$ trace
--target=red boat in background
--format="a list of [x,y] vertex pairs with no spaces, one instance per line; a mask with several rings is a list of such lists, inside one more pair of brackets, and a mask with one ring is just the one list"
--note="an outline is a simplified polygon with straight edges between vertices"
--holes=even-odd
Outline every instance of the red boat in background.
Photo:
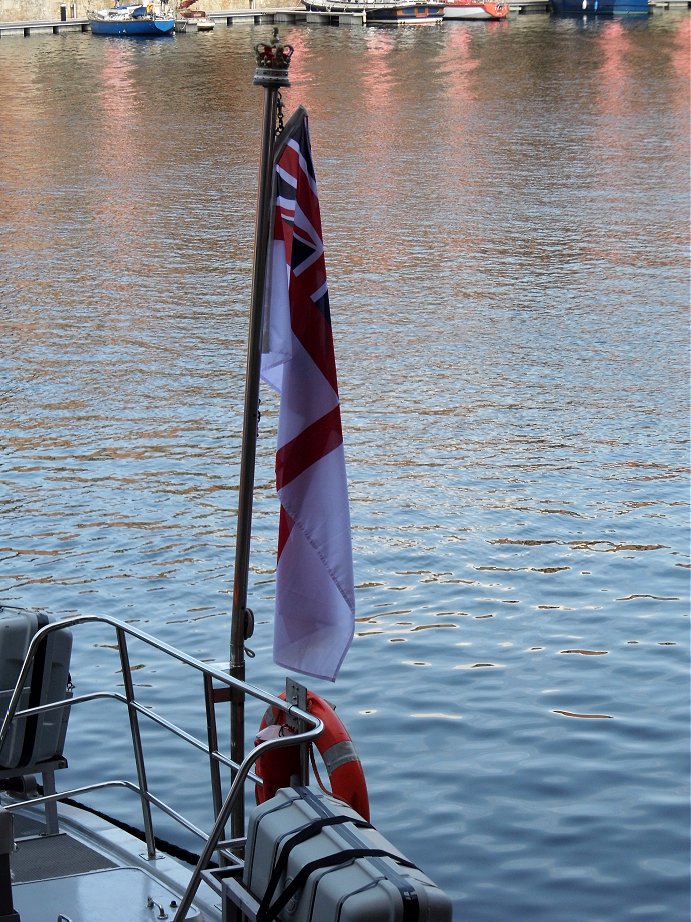
[[508,17],[509,8],[507,0],[487,0],[483,2],[479,0],[449,0],[445,3],[444,20],[460,19],[465,20],[471,19],[486,20],[496,20]]
[[181,17],[189,21],[193,21],[197,26],[197,31],[209,31],[214,29],[214,22],[207,17],[206,11],[197,9],[193,10],[189,8],[197,2],[197,0],[182,0],[178,8]]

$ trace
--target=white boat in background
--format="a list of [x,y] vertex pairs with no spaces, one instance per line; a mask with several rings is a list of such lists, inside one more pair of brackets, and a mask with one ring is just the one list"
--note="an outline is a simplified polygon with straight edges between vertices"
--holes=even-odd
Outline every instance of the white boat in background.
[[507,0],[446,0],[444,10],[444,20],[499,20],[508,17],[509,8]]
[[[297,110],[277,137],[280,87],[287,86],[292,47],[279,44],[276,34],[271,45],[258,44],[255,80],[265,94],[256,243],[248,353],[244,432],[238,522],[230,665],[226,668],[202,662],[121,620],[81,614],[59,620],[15,606],[0,606],[0,694],[4,715],[0,736],[0,922],[272,922],[382,922],[393,919],[451,922],[451,900],[371,825],[363,770],[347,731],[331,705],[289,678],[283,695],[266,692],[245,682],[245,642],[252,632],[252,615],[245,603],[249,544],[253,458],[258,402],[258,357],[270,223],[290,199],[284,189],[279,198],[274,179],[278,164],[299,163],[309,187],[306,162],[311,160],[310,148],[295,147],[296,125],[308,139],[304,109]],[[170,712],[176,703],[157,700],[144,678],[148,669],[173,675],[185,694],[185,727]],[[92,657],[96,648],[116,658],[102,687],[79,690],[80,657]],[[76,728],[96,750],[92,775],[85,781],[79,765],[68,766],[65,743]],[[314,747],[320,752],[332,792],[309,785],[308,763]],[[179,776],[174,805],[157,796],[155,777]],[[187,816],[190,802],[205,795],[209,827],[203,829]],[[105,793],[127,801],[125,808],[95,809],[92,801]],[[216,713],[226,715],[231,705],[230,754],[222,753],[224,733]],[[253,745],[245,750],[245,713],[253,710],[261,716],[252,726]],[[174,845],[155,834],[160,819],[184,840]],[[191,757],[199,758],[209,781],[190,780]],[[246,785],[254,786],[256,803],[245,822]],[[118,728],[127,734],[124,747],[118,740]]]
[[379,25],[441,23],[444,17],[444,5],[425,2],[407,2],[407,0],[334,0],[301,0],[308,11],[325,15],[351,14],[355,17],[361,17],[365,23]]

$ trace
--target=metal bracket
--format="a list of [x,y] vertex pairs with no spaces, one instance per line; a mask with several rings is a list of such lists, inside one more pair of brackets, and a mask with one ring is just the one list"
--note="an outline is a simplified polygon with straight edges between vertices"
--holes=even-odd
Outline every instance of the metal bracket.
[[[307,691],[306,687],[288,677],[286,679],[286,702],[299,708],[305,711],[307,710]],[[286,724],[297,732],[301,732],[300,726],[303,722],[294,717],[290,711],[286,716]]]
[[[304,711],[308,709],[307,700],[308,692],[307,688],[289,677],[286,677],[286,702]],[[309,782],[309,773],[308,769],[309,759],[309,744],[300,744],[300,774],[299,783],[305,787]],[[296,717],[289,711],[286,715],[286,725],[298,733],[304,732],[307,728],[305,722]]]

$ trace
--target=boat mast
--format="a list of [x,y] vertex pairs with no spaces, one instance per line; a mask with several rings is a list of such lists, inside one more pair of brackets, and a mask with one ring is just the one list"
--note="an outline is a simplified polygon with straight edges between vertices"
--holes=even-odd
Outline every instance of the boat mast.
[[[255,244],[248,342],[237,526],[230,646],[230,674],[241,681],[245,681],[245,641],[253,633],[253,615],[247,604],[247,598],[256,448],[259,417],[259,388],[262,336],[262,318],[271,223],[272,188],[276,126],[283,120],[279,117],[280,87],[289,86],[288,69],[293,50],[289,45],[283,46],[278,39],[278,29],[274,28],[271,44],[258,43],[255,47],[257,66],[253,83],[264,88],[263,119],[255,234]],[[238,766],[245,756],[244,726],[244,694],[234,690],[231,699],[231,758]],[[231,818],[232,837],[237,838],[244,836],[244,804],[240,796]]]

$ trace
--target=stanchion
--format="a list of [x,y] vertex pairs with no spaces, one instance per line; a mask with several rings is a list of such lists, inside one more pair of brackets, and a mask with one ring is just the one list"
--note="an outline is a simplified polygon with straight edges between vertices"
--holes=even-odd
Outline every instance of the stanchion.
[[10,861],[10,856],[14,850],[13,819],[12,815],[0,806],[0,922],[20,922],[20,916],[13,908],[12,883]]

